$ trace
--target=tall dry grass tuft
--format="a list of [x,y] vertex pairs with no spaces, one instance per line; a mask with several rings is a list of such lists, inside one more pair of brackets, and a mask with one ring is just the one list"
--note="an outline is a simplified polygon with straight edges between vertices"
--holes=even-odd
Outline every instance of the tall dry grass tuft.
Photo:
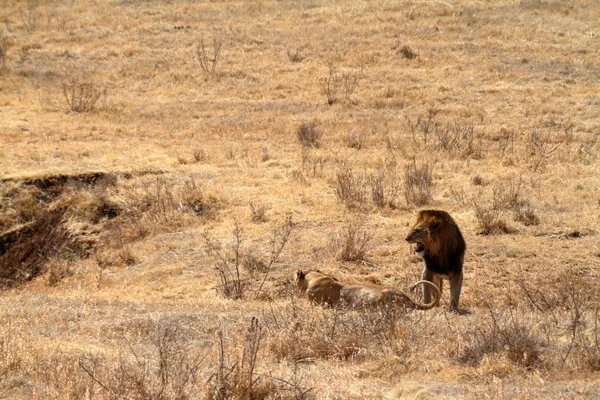
[[76,80],[73,80],[68,82],[63,83],[62,88],[63,95],[70,111],[77,113],[91,112],[94,109],[99,99],[107,96],[107,88],[99,85],[93,82],[80,82]]
[[317,124],[313,121],[309,122],[304,122],[297,128],[296,132],[296,136],[298,140],[301,144],[303,148],[319,148],[321,144],[322,134],[321,130],[317,126]]
[[342,165],[336,173],[336,179],[332,185],[333,190],[337,200],[349,208],[360,208],[364,206],[368,200],[367,193],[368,185],[369,181],[366,172],[360,173],[356,172],[352,169],[345,165]]
[[413,158],[412,163],[408,163],[405,168],[403,187],[404,185],[404,194],[407,204],[418,206],[429,204],[433,200],[432,192],[434,184],[433,183],[433,166],[429,163],[425,163],[418,165],[415,158]]
[[373,237],[373,232],[366,229],[363,221],[349,221],[332,235],[332,246],[337,256],[341,261],[358,262],[362,262],[367,261],[367,254],[370,249],[370,243]]

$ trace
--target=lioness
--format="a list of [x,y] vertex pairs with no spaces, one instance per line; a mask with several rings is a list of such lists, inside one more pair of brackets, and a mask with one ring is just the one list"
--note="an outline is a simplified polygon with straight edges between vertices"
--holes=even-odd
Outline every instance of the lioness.
[[420,284],[430,287],[435,292],[435,297],[433,301],[427,304],[420,304],[415,302],[405,294],[400,292],[375,285],[348,285],[341,282],[335,278],[315,270],[309,270],[303,271],[297,268],[294,274],[294,280],[299,290],[306,293],[309,300],[315,303],[336,306],[340,305],[356,308],[360,307],[381,306],[393,305],[397,307],[412,309],[427,310],[436,306],[439,302],[440,294],[438,287],[428,281],[420,281],[411,286],[411,291]]
[[[459,308],[459,300],[462,288],[464,255],[466,248],[466,244],[458,226],[447,212],[439,210],[423,210],[418,213],[416,223],[404,240],[415,245],[414,250],[417,255],[424,260],[424,267],[420,279],[432,282],[438,286],[441,294],[443,278],[450,281],[450,310],[454,312],[462,312]],[[428,286],[423,287],[423,299],[425,303],[429,302],[431,294]]]

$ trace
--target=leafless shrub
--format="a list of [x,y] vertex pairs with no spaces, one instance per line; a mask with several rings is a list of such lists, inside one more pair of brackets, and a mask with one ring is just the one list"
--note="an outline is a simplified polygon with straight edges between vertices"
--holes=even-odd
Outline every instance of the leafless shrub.
[[478,233],[482,235],[488,235],[496,233],[515,233],[514,229],[508,226],[504,219],[502,218],[501,211],[495,208],[486,206],[480,206],[476,201],[475,206],[475,213],[478,223],[479,228]]
[[214,267],[219,279],[220,283],[218,290],[223,296],[228,298],[239,299],[244,296],[245,283],[242,279],[241,262],[242,228],[236,223],[233,230],[233,240],[228,249],[226,254],[219,244],[215,243],[206,233],[203,235],[206,250],[210,256],[214,258],[216,262]]
[[525,155],[530,161],[532,170],[537,171],[545,166],[549,158],[549,156],[565,143],[565,138],[560,136],[556,131],[552,130],[533,129],[526,137],[525,148]]
[[211,75],[215,74],[220,55],[221,49],[223,43],[221,37],[214,37],[213,39],[212,52],[205,46],[204,39],[202,38],[196,48],[197,61],[200,65],[202,69],[206,74]]
[[363,133],[359,132],[348,132],[344,137],[344,143],[345,143],[347,147],[354,148],[358,150],[364,148],[365,144],[365,136]]
[[519,222],[527,226],[537,225],[541,222],[535,211],[532,205],[527,203],[522,205],[517,206],[514,211],[514,219]]
[[399,178],[397,163],[394,157],[388,157],[384,162],[383,167],[379,168],[376,174],[370,176],[369,180],[373,202],[379,208],[389,207],[396,208],[397,206],[396,202],[401,189],[401,181]]
[[501,314],[489,309],[489,320],[477,324],[472,331],[468,331],[461,338],[458,358],[461,362],[477,366],[484,356],[488,354],[505,353],[513,364],[529,368],[534,368],[541,365],[544,348],[541,340],[536,335],[533,329],[533,324],[521,319],[514,313]]
[[217,370],[211,376],[208,381],[209,391],[207,398],[213,400],[266,398],[272,392],[276,392],[276,387],[271,380],[264,379],[260,376],[256,377],[254,372],[256,368],[258,359],[258,354],[263,336],[262,327],[257,319],[253,317],[250,325],[245,335],[241,361],[238,357],[231,366],[227,365],[226,354],[227,351],[222,330],[218,330],[218,339],[219,353]]
[[[557,346],[561,367],[567,364],[576,369],[600,371],[600,308],[597,302],[595,287],[586,284],[585,279],[570,270],[550,282],[538,284],[532,284],[526,279],[520,279],[516,282],[525,295],[531,308],[540,312],[540,316],[547,321],[539,326],[545,335],[548,344],[560,343],[561,346]],[[567,347],[561,344],[568,343]]]
[[0,62],[3,71],[6,67],[6,58],[8,50],[8,41],[6,36],[3,31],[0,30]]
[[322,134],[321,130],[317,127],[315,122],[304,122],[296,129],[296,135],[303,148],[316,148],[320,147],[321,142]]
[[433,179],[433,166],[429,163],[424,163],[418,166],[414,157],[412,162],[406,165],[404,176],[404,194],[407,204],[412,204],[419,206],[430,203],[432,199]]
[[347,166],[342,166],[336,173],[336,179],[332,186],[335,195],[338,201],[344,204],[349,208],[360,208],[367,202],[367,192],[368,180],[366,172],[361,173],[357,173]]
[[261,222],[268,222],[268,218],[265,213],[270,210],[272,206],[262,203],[258,202],[250,201],[249,206],[251,210],[251,220],[258,223]]
[[[94,384],[107,394],[111,398],[185,399],[189,397],[200,389],[197,381],[201,367],[206,357],[205,353],[196,349],[186,333],[174,324],[163,325],[159,323],[152,327],[148,335],[151,345],[139,348],[127,340],[128,353],[120,357],[116,366],[109,365],[98,357],[90,356],[80,356],[78,363],[80,370],[90,378]],[[86,392],[94,393],[94,387],[86,389]]]
[[291,62],[297,63],[301,62],[306,58],[304,54],[303,55],[300,48],[296,48],[294,52],[290,49],[287,50],[287,54],[288,58]]
[[492,207],[496,210],[516,210],[521,207],[528,205],[528,201],[524,199],[521,191],[522,183],[521,176],[517,181],[510,179],[503,180],[494,186],[492,190]]
[[101,87],[93,82],[81,82],[74,80],[69,82],[63,83],[62,90],[63,88],[63,94],[69,108],[73,112],[89,112],[94,109],[97,102],[101,97],[107,95],[107,87]]
[[[202,235],[204,239],[206,251],[215,261],[215,270],[219,278],[220,284],[217,290],[225,297],[229,298],[238,299],[244,298],[246,294],[246,290],[247,280],[244,275],[243,266],[248,266],[248,258],[244,256],[242,247],[243,241],[243,229],[236,223],[233,230],[233,237],[228,249],[223,249],[219,244],[214,242],[210,236],[206,233]],[[269,244],[270,248],[270,254],[268,262],[261,266],[263,274],[260,283],[255,291],[256,296],[260,295],[267,278],[273,266],[277,261],[290,238],[295,226],[289,214],[282,226],[274,228],[271,233]],[[254,260],[252,264],[255,265],[260,261]]]
[[321,78],[318,82],[319,86],[321,89],[321,93],[327,97],[327,104],[331,105],[339,101],[339,94],[341,82],[340,76],[337,73],[335,67],[329,65],[329,74],[325,78]]
[[344,226],[334,233],[332,240],[332,245],[334,249],[336,249],[337,256],[340,260],[354,262],[366,261],[366,256],[370,248],[369,244],[373,236],[373,232],[365,229],[364,222],[360,221],[349,221]]
[[342,81],[344,92],[344,96],[346,100],[349,100],[351,96],[354,92],[365,75],[363,73],[364,69],[362,65],[352,70],[347,71],[342,74]]
[[325,78],[321,78],[318,82],[322,92],[327,98],[327,103],[331,105],[339,101],[340,94],[343,94],[345,100],[349,100],[351,96],[364,76],[364,67],[360,66],[354,69],[341,73],[340,74],[334,66],[330,65],[328,74]]

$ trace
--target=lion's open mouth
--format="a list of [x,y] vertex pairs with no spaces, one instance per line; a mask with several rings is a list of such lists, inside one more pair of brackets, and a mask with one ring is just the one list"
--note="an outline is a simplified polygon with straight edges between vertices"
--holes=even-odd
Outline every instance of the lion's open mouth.
[[419,253],[424,251],[424,245],[420,242],[416,242],[415,245],[415,252]]

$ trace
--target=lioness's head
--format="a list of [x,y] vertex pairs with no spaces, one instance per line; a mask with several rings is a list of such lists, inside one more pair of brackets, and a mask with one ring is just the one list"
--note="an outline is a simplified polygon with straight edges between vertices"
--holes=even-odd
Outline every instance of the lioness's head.
[[294,282],[299,290],[304,291],[306,290],[308,286],[308,282],[307,282],[305,273],[301,270],[300,269],[296,269],[294,273]]
[[422,257],[426,252],[436,254],[440,249],[440,245],[449,244],[448,241],[453,241],[456,236],[456,232],[449,232],[449,230],[459,230],[452,217],[447,212],[439,210],[422,210],[418,213],[416,223],[406,237],[405,240],[410,243],[415,245],[414,250],[417,255]]

